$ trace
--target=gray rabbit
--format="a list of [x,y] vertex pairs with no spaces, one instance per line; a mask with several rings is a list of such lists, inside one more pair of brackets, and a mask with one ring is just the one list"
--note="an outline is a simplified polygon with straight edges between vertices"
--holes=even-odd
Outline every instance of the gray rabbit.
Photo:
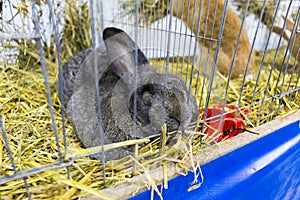
[[[166,122],[168,131],[179,130],[185,129],[191,122],[196,120],[197,114],[197,106],[194,96],[187,92],[187,89],[183,81],[177,77],[169,75],[165,80],[165,75],[159,74],[152,70],[147,59],[140,49],[137,48],[137,70],[134,63],[136,45],[132,39],[122,30],[115,28],[106,28],[103,32],[104,45],[102,45],[95,50],[88,49],[72,57],[65,65],[63,69],[63,88],[67,115],[75,129],[77,135],[83,145],[87,148],[101,145],[100,132],[95,87],[95,78],[93,57],[95,54],[98,68],[98,78],[97,82],[99,86],[102,120],[104,136],[104,144],[108,144],[138,138],[143,138],[160,133],[162,125]],[[118,159],[127,155],[132,151],[132,147],[126,147],[105,151],[106,160]],[[134,128],[134,105],[136,105],[136,130]],[[101,159],[101,154],[94,156],[98,159]],[[136,85],[136,102],[134,95]],[[164,93],[167,97],[164,103]]]

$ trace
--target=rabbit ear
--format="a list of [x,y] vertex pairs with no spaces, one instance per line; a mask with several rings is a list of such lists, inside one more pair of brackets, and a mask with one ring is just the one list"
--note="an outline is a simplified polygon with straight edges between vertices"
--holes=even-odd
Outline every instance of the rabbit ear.
[[285,21],[286,19],[286,26],[288,30],[292,31],[294,26],[294,21],[292,19],[286,18],[285,17],[283,14],[282,17]]
[[[103,32],[103,36],[104,42],[106,46],[108,57],[111,63],[114,63],[114,66],[117,74],[121,76],[126,73],[129,73],[129,75],[133,75],[134,73],[134,65],[135,53],[136,43],[122,30],[116,28],[110,27],[111,28],[106,28]],[[137,46],[138,56],[137,61],[137,65],[139,66],[143,65],[143,67],[150,66],[144,64],[149,64],[149,63],[146,57],[138,47]]]
[[294,21],[290,19],[287,19],[286,24],[288,30],[292,31],[294,26]]
[[[283,28],[279,26],[275,25],[274,26],[272,30],[272,32],[273,32],[279,35],[280,36],[282,34]],[[289,40],[290,38],[289,34],[284,30],[283,37],[284,39]]]

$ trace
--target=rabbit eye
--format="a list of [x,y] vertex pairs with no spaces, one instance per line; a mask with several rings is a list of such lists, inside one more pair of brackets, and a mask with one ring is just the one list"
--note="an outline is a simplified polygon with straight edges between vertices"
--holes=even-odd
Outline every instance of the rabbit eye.
[[144,92],[142,96],[143,100],[143,102],[147,105],[151,105],[151,102],[152,96],[150,92],[146,91],[147,92]]
[[176,97],[176,95],[172,92],[168,92],[167,95],[167,97],[171,99],[175,99]]
[[76,73],[73,69],[71,72],[71,76],[74,77],[76,76]]

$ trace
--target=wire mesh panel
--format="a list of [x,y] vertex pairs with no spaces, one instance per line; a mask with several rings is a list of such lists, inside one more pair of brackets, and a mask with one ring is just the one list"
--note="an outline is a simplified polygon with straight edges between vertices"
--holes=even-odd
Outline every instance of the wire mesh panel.
[[[35,199],[46,198],[73,199],[92,194],[104,199],[110,198],[99,190],[161,166],[166,170],[168,163],[173,162],[182,170],[201,169],[193,155],[205,148],[241,134],[255,134],[250,129],[299,110],[299,78],[300,74],[299,59],[299,1],[280,0],[276,1],[174,0],[56,1],[11,1],[1,1],[0,68],[1,83],[0,104],[0,123],[2,136],[0,142],[0,196],[6,199]],[[155,189],[153,180],[148,177],[149,185]],[[187,168],[186,163],[193,167]]]

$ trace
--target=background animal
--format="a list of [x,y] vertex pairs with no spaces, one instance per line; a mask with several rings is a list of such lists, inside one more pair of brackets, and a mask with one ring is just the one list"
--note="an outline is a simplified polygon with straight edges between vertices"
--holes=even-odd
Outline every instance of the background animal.
[[[300,70],[300,57],[299,53],[300,49],[299,50],[300,44],[300,30],[299,26],[295,25],[295,23],[293,19],[286,19],[285,16],[283,14],[282,17],[285,21],[286,20],[286,31],[283,27],[276,25],[275,24],[272,30],[272,31],[278,34],[279,35],[281,35],[283,30],[283,38],[290,42],[288,48],[294,58],[298,60],[296,60],[297,63],[295,68],[298,73]],[[287,32],[290,31],[290,33]]]
[[[202,1],[202,8],[200,11],[201,0],[174,0],[174,4],[172,14],[182,20],[195,35],[197,32],[197,25],[199,18],[199,12],[203,12],[200,16],[200,28],[199,35],[200,39],[198,40],[199,44],[202,44],[203,36],[205,36],[204,45],[208,48],[211,44],[211,49],[210,53],[213,58],[218,43],[210,39],[218,39],[219,29],[221,25],[222,15],[224,7],[224,0],[218,0],[217,5],[215,0],[210,1],[206,0]],[[223,75],[228,76],[231,64],[235,51],[239,33],[241,26],[241,20],[233,11],[229,6],[227,11],[222,39],[217,61],[217,66],[219,70]],[[231,78],[236,78],[244,74],[250,53],[251,46],[249,40],[246,30],[243,28],[233,68]],[[247,71],[251,72],[254,65],[254,56],[252,53]]]

